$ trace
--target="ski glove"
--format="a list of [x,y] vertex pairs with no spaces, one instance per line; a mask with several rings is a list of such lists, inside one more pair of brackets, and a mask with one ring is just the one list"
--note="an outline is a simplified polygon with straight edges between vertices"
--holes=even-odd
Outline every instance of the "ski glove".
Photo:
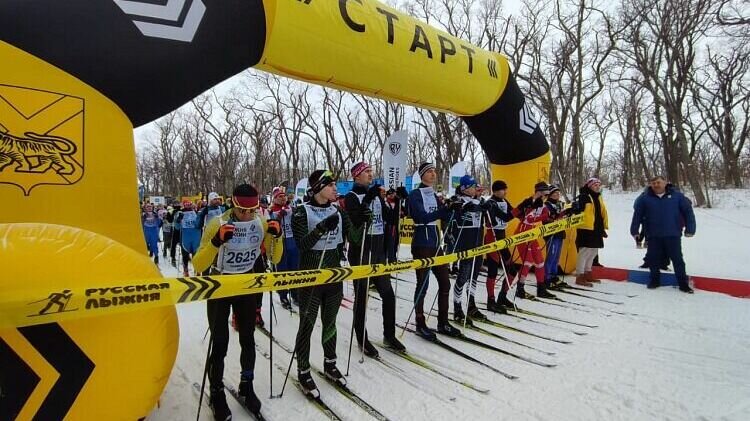
[[363,201],[363,203],[367,204],[371,203],[374,199],[380,195],[380,190],[381,186],[378,184],[376,184],[369,188],[369,189],[365,195]]
[[372,210],[368,207],[363,207],[361,210],[360,215],[361,219],[364,223],[369,224],[372,222],[373,218],[373,214]]
[[316,227],[321,233],[327,233],[334,230],[338,227],[339,221],[339,217],[338,212],[329,216],[322,221],[317,224]]
[[220,247],[220,246],[233,238],[234,231],[235,227],[231,224],[222,224],[219,229],[211,240],[212,244],[216,247]]
[[277,238],[281,236],[281,227],[279,221],[275,219],[269,219],[267,222],[267,233],[271,234],[275,238]]
[[448,205],[449,209],[453,211],[460,211],[463,207],[463,203],[459,201],[453,201],[455,202],[450,202]]
[[396,193],[399,198],[403,200],[408,198],[408,193],[405,187],[401,186],[396,189]]

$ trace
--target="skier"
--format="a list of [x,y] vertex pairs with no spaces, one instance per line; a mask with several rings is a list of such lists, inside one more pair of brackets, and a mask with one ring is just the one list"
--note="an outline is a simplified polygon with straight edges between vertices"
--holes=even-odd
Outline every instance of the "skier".
[[173,222],[173,217],[172,215],[173,209],[170,205],[163,211],[162,224],[162,228],[163,250],[162,255],[165,259],[171,246],[172,242]]
[[[258,192],[252,185],[242,184],[234,188],[232,199],[235,206],[222,214],[210,219],[205,227],[200,247],[193,260],[194,270],[199,273],[205,271],[212,275],[253,273],[260,254],[261,244],[265,243],[266,248],[273,251],[271,260],[278,263],[283,253],[283,244],[280,225],[278,221],[260,216],[256,211],[258,207]],[[254,315],[257,300],[263,299],[259,293],[216,299],[209,299],[206,304],[211,341],[207,370],[210,387],[209,402],[216,420],[231,420],[232,415],[226,402],[223,383],[224,363],[229,341],[229,331],[227,322],[231,309],[235,318],[241,348],[240,359],[241,370],[238,394],[244,398],[244,404],[252,414],[260,413],[261,403],[254,391],[253,385],[255,360]]]
[[[364,162],[359,162],[350,169],[354,184],[352,190],[345,195],[345,208],[354,229],[366,230],[363,243],[349,243],[348,260],[351,266],[386,263],[385,242],[385,223],[393,225],[395,221],[395,211],[388,207],[381,196],[382,187],[376,184],[368,188],[373,180],[372,167]],[[395,295],[392,288],[389,275],[369,278],[369,284],[376,288],[382,300],[383,333],[385,345],[399,351],[404,351],[405,347],[395,336],[395,318],[396,312]],[[354,325],[357,341],[364,354],[370,357],[378,357],[378,351],[369,340],[369,336],[366,332],[365,316],[368,293],[368,279],[361,279],[354,281],[355,300],[354,307]]]
[[[521,257],[522,266],[518,275],[517,284],[516,297],[524,299],[533,299],[533,296],[525,292],[524,287],[525,282],[532,265],[535,267],[535,275],[537,282],[537,297],[542,298],[557,298],[546,289],[545,279],[544,258],[538,240],[532,240],[530,242],[519,244],[517,248]],[[514,215],[521,220],[516,233],[527,231],[548,221],[549,217],[549,210],[544,204],[543,198],[547,193],[549,189],[548,185],[544,182],[540,182],[535,185],[535,192],[533,196],[526,199],[514,210]]]
[[141,214],[141,221],[146,241],[147,247],[149,251],[149,257],[153,257],[154,263],[158,265],[159,261],[159,252],[158,248],[159,236],[159,232],[161,225],[161,220],[157,214],[153,209],[153,205],[149,203],[146,203]]
[[190,260],[191,255],[194,256],[197,251],[200,244],[201,236],[201,231],[198,227],[198,218],[197,214],[193,208],[193,203],[188,200],[184,200],[182,204],[182,211],[176,216],[176,222],[180,224],[183,267],[183,276],[189,276],[188,264]]
[[168,213],[167,220],[171,222],[172,228],[172,233],[170,245],[170,252],[171,262],[172,266],[177,267],[176,256],[177,247],[181,245],[181,225],[176,220],[181,211],[181,205],[179,201],[175,201],[172,206],[172,211]]
[[634,211],[630,231],[635,238],[638,234],[639,225],[644,224],[648,240],[646,261],[649,265],[650,273],[649,290],[660,286],[660,266],[666,256],[672,261],[680,291],[691,294],[694,290],[690,287],[681,248],[681,236],[693,237],[696,231],[696,222],[692,206],[688,198],[673,186],[667,183],[664,177],[658,176],[651,179],[651,185],[646,193],[637,198],[634,204]]
[[[310,269],[339,267],[343,256],[343,247],[346,233],[352,243],[359,243],[362,232],[355,232],[347,215],[333,204],[337,197],[336,183],[331,171],[315,170],[309,177],[308,203],[297,207],[293,215],[292,224],[295,239],[300,255],[300,269]],[[319,392],[310,372],[309,358],[311,338],[319,306],[321,310],[322,331],[321,338],[324,355],[324,373],[332,380],[345,386],[346,380],[336,366],[336,319],[343,295],[343,285],[339,282],[317,286],[300,288],[298,292],[299,299],[300,321],[295,346],[297,357],[298,378],[302,386],[310,396],[317,397]]]
[[198,227],[203,230],[210,220],[223,214],[227,209],[222,205],[220,196],[215,192],[211,192],[208,196],[208,205],[201,209],[198,215]]
[[[566,236],[565,231],[561,231],[545,238],[547,253],[545,263],[545,281],[548,289],[560,289],[566,285],[564,281],[559,278],[557,273],[564,240]],[[568,212],[564,208],[564,203],[560,201],[560,189],[555,185],[550,185],[549,193],[545,205],[549,212],[549,221],[555,221],[566,217]]]
[[[299,269],[299,252],[294,239],[291,221],[292,221],[292,210],[289,204],[283,187],[278,187],[273,189],[272,194],[272,204],[269,210],[270,217],[277,220],[281,223],[284,246],[284,252],[281,260],[275,268],[279,271],[290,271]],[[279,290],[278,292],[282,306],[286,309],[291,309],[291,303],[288,296],[291,295],[293,301],[298,302],[297,293],[296,289],[290,290]]]
[[576,284],[592,288],[594,282],[598,283],[601,281],[592,277],[592,266],[600,248],[604,248],[604,238],[607,238],[608,220],[607,210],[601,195],[601,180],[591,177],[579,191],[576,208],[583,211],[583,224],[577,228],[576,245],[578,249],[578,254],[576,266]]
[[[476,196],[478,186],[476,180],[470,174],[460,177],[459,185],[456,190],[458,202],[463,206],[455,217],[456,224],[453,229],[455,241],[454,251],[459,252],[468,250],[478,247],[483,242],[482,231],[482,222],[484,210]],[[463,323],[467,314],[470,319],[485,320],[486,316],[479,311],[475,302],[475,296],[477,281],[483,258],[481,255],[471,258],[461,260],[456,281],[454,285],[453,296],[454,320]],[[463,287],[470,280],[467,293],[469,297],[467,311],[465,316],[462,307]],[[470,320],[466,320],[466,324],[471,324]]]
[[[487,275],[486,286],[488,298],[487,307],[489,311],[503,314],[507,313],[506,307],[513,308],[513,304],[507,297],[510,280],[516,276],[515,266],[513,265],[511,252],[505,247],[498,252],[489,253],[485,260],[487,267]],[[485,243],[489,243],[506,238],[507,223],[513,219],[513,207],[506,198],[508,186],[503,180],[495,180],[492,185],[492,195],[487,202],[487,212],[491,226],[485,236]],[[496,301],[494,294],[495,286],[498,275],[501,287]],[[505,271],[499,274],[499,267],[503,267]]]
[[[408,203],[409,213],[414,221],[414,235],[411,249],[413,258],[417,259],[426,258],[432,258],[445,254],[438,229],[438,220],[448,221],[448,225],[453,223],[451,215],[462,208],[462,203],[454,203],[451,210],[443,203],[438,198],[433,188],[437,176],[434,164],[425,161],[417,168],[422,182],[409,194]],[[438,265],[431,268],[438,281],[438,332],[453,336],[460,336],[461,332],[450,324],[448,318],[448,304],[451,286],[450,282],[448,265]],[[417,284],[414,299],[415,303],[414,308],[417,334],[428,340],[436,339],[435,333],[426,325],[423,307],[429,281],[429,274],[430,268],[416,269]]]

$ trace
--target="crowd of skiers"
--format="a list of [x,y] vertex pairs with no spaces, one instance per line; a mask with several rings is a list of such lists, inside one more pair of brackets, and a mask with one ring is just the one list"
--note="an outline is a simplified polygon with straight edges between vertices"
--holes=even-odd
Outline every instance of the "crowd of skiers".
[[[359,162],[349,170],[355,186],[345,196],[338,196],[335,177],[330,171],[316,170],[308,177],[309,187],[305,197],[297,200],[283,187],[273,189],[268,200],[250,184],[237,185],[226,204],[217,193],[209,194],[207,203],[196,204],[188,200],[165,207],[143,206],[142,221],[147,247],[156,264],[159,260],[159,229],[163,239],[162,257],[169,256],[176,267],[176,246],[181,248],[183,276],[190,276],[188,263],[192,260],[195,274],[235,274],[340,267],[345,260],[351,265],[395,262],[398,254],[400,220],[407,214],[415,223],[410,255],[417,260],[465,251],[581,212],[584,224],[577,228],[576,284],[588,287],[599,281],[592,276],[592,265],[607,236],[608,220],[599,179],[589,178],[572,204],[563,204],[559,187],[539,181],[528,197],[514,207],[507,199],[509,186],[502,180],[493,181],[489,192],[485,192],[472,175],[461,177],[455,196],[447,199],[433,189],[438,175],[433,164],[425,161],[417,168],[421,181],[410,193],[403,187],[388,191],[373,182],[373,170],[367,162]],[[508,294],[514,284],[517,299],[534,299],[526,290],[526,280],[533,271],[536,298],[556,298],[552,292],[566,285],[558,273],[565,231],[484,256],[460,260],[451,289],[451,270],[447,264],[416,270],[413,316],[417,335],[433,341],[436,332],[427,326],[424,303],[431,271],[437,280],[437,332],[452,336],[461,336],[460,330],[451,324],[449,302],[452,288],[453,320],[465,325],[485,318],[475,298],[481,268],[486,266],[487,311],[504,314],[515,306]],[[206,367],[210,393],[209,403],[217,420],[232,419],[224,393],[224,363],[229,337],[228,319],[239,333],[241,373],[238,391],[250,411],[257,414],[262,404],[253,390],[255,355],[254,328],[264,324],[260,311],[262,298],[258,294],[207,300],[207,316],[211,336]],[[337,315],[343,299],[343,283],[334,283],[277,292],[284,308],[299,308],[299,324],[294,351],[297,361],[297,377],[304,390],[314,398],[318,393],[309,359],[312,334],[319,309],[322,324],[323,372],[331,381],[347,383],[337,366]],[[354,281],[353,336],[364,356],[378,357],[378,349],[371,344],[366,327],[368,290],[372,287],[381,296],[384,345],[400,353],[406,349],[396,336],[396,299],[389,275]],[[649,223],[649,259],[661,259],[665,253],[675,261],[673,242],[661,240],[656,227]],[[647,221],[651,204],[636,205],[639,222]],[[507,232],[512,220],[518,220],[513,232]]]

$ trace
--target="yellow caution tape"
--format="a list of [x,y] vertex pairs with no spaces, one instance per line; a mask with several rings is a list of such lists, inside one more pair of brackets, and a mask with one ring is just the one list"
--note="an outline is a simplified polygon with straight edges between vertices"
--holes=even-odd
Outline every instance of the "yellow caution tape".
[[183,303],[296,288],[315,286],[396,273],[450,263],[493,252],[578,226],[583,222],[582,214],[574,216],[548,224],[469,250],[441,256],[395,263],[267,273],[165,278],[135,279],[80,286],[63,287],[52,290],[24,285],[5,290],[0,298],[0,329],[26,326],[149,309]]

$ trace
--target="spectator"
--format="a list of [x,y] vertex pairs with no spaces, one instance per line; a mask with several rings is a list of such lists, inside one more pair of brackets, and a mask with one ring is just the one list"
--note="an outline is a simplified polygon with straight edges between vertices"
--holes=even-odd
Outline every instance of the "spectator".
[[644,231],[648,240],[646,260],[650,270],[650,280],[647,288],[652,289],[660,286],[660,266],[667,257],[672,261],[680,291],[687,293],[693,293],[693,289],[689,285],[689,280],[687,276],[681,248],[681,237],[684,231],[686,237],[692,237],[696,230],[696,223],[691,201],[661,176],[657,176],[652,179],[646,193],[638,197],[634,204],[634,212],[630,229],[631,235],[638,240],[640,226],[644,225]]
[[604,238],[607,238],[608,220],[607,210],[601,195],[601,181],[596,178],[590,178],[580,190],[576,205],[577,209],[582,210],[584,217],[583,223],[577,230],[576,245],[578,249],[578,257],[576,267],[576,284],[592,288],[594,282],[598,283],[600,280],[593,278],[592,267],[594,260],[598,255],[598,250],[604,247]]

